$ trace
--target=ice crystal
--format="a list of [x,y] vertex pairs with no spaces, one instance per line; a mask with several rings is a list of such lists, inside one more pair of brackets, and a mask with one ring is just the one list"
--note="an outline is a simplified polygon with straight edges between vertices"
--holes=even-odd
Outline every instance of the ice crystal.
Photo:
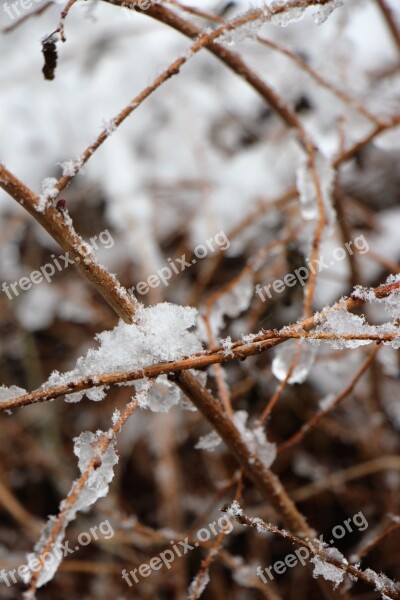
[[290,368],[296,359],[296,364],[288,380],[288,384],[303,383],[306,379],[314,363],[317,350],[314,346],[306,342],[293,340],[288,340],[279,346],[275,351],[275,355],[272,364],[272,371],[275,377],[280,381],[284,381],[288,374]]

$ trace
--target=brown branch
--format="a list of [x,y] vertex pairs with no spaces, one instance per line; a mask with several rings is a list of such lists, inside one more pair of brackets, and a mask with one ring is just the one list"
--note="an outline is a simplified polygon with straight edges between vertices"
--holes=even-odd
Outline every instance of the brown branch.
[[208,390],[204,388],[190,372],[186,371],[176,375],[173,379],[220,436],[245,473],[253,482],[264,498],[269,501],[282,518],[285,525],[293,531],[310,536],[312,532],[305,519],[298,511],[295,505],[287,494],[277,476],[264,466],[262,462],[251,452],[233,423],[221,410],[217,401]]
[[93,453],[92,457],[78,479],[74,481],[70,491],[62,504],[62,508],[54,521],[50,530],[47,531],[47,542],[41,550],[38,558],[39,564],[32,573],[32,575],[29,585],[28,593],[33,595],[37,587],[39,575],[45,564],[43,557],[49,552],[63,528],[69,512],[79,498],[91,473],[98,468],[98,462],[102,460],[103,455],[114,441],[116,436],[139,405],[139,397],[145,397],[151,386],[151,381],[150,383],[138,393],[127,405],[122,413],[110,429],[104,435],[99,441]]
[[54,4],[54,0],[50,0],[40,7],[30,13],[23,16],[14,23],[2,29],[1,32],[6,34],[12,32],[30,18],[38,16],[44,13],[50,6]]
[[[334,558],[323,548],[316,547],[314,540],[306,540],[279,529],[271,524],[266,522],[259,518],[250,518],[242,513],[235,517],[238,522],[244,525],[257,529],[258,532],[270,532],[287,539],[294,544],[307,548],[311,554],[318,557],[324,562],[332,565],[351,575],[351,576],[361,580],[376,589],[377,583],[373,577],[360,569],[350,564],[344,558],[343,562],[338,559]],[[393,600],[399,600],[400,596],[400,591],[394,590],[392,586],[389,587],[387,583],[382,581],[379,585],[379,591],[387,597]]]
[[324,416],[330,412],[335,408],[351,393],[362,376],[368,369],[376,356],[376,355],[379,350],[379,346],[372,351],[367,359],[360,368],[346,387],[334,400],[327,409],[322,409],[316,413],[313,417],[302,426],[301,429],[290,438],[278,446],[278,453],[282,452],[300,443],[309,432],[316,427]]
[[94,257],[88,250],[82,239],[74,229],[69,215],[63,210],[59,210],[55,207],[49,205],[42,213],[39,209],[40,201],[38,196],[20,181],[0,163],[0,186],[26,210],[32,215],[35,219],[66,252],[84,276],[91,282],[120,317],[126,322],[133,322],[137,303],[119,283],[115,277],[108,272],[105,268],[98,264]]
[[391,470],[400,471],[400,456],[393,455],[383,456],[363,463],[358,464],[331,474],[325,478],[292,491],[291,496],[298,502],[303,502],[327,490],[335,490],[352,480],[361,478],[380,471]]
[[391,34],[394,42],[396,45],[399,52],[400,52],[400,30],[396,22],[391,9],[386,3],[385,0],[376,0],[378,6],[381,11],[384,18]]
[[[155,378],[162,374],[177,373],[190,369],[203,369],[213,364],[228,362],[256,355],[289,339],[297,339],[308,338],[328,340],[330,339],[367,340],[375,341],[379,343],[384,339],[389,342],[394,338],[394,334],[378,335],[359,335],[351,334],[343,335],[306,333],[322,320],[324,315],[318,314],[284,329],[284,333],[277,331],[267,331],[254,336],[251,342],[240,340],[233,342],[230,353],[225,353],[223,347],[219,346],[198,354],[175,361],[156,364],[139,370],[100,375],[95,378],[88,376],[66,384],[37,390],[16,398],[0,402],[0,412],[11,409],[54,399],[61,396],[91,388],[129,382],[145,378]],[[376,298],[384,298],[400,289],[400,282],[384,285],[373,289]],[[332,309],[342,307],[347,310],[351,310],[366,303],[364,299],[356,297],[351,297],[335,304]]]

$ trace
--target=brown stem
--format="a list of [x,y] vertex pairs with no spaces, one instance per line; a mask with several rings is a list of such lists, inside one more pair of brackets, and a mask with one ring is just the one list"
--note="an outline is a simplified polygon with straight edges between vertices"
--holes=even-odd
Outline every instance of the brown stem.
[[207,389],[206,390],[188,370],[177,375],[174,379],[179,387],[188,397],[221,437],[226,445],[246,474],[253,482],[264,498],[270,502],[290,530],[306,536],[311,536],[313,532],[286,492],[277,476],[264,466],[257,456],[253,455],[243,440],[239,432],[233,423],[221,410],[218,402]]
[[113,309],[125,322],[130,323],[134,321],[134,315],[138,304],[119,283],[115,277],[109,273],[105,268],[98,264],[94,257],[88,250],[82,239],[73,228],[72,222],[68,214],[52,206],[48,206],[42,213],[38,209],[40,200],[38,196],[11,173],[0,163],[0,186],[35,218],[35,219],[63,249],[81,272],[97,289]]

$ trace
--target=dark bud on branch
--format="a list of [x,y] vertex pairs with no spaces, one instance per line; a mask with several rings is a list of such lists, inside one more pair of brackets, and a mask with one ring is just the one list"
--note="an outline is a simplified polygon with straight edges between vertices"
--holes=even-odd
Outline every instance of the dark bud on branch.
[[56,204],[56,209],[61,212],[64,212],[66,209],[66,200],[64,199],[59,199]]
[[53,34],[42,41],[42,51],[44,58],[44,65],[42,71],[44,76],[46,80],[53,80],[55,77],[55,68],[56,70],[58,56],[56,44],[58,40],[58,36]]

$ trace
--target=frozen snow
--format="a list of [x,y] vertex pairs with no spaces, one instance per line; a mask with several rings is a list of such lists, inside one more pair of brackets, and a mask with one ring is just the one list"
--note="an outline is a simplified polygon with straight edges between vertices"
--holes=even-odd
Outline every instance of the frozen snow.
[[0,402],[10,400],[17,397],[27,394],[27,391],[24,389],[15,385],[8,387],[1,385],[0,388]]
[[383,573],[379,574],[369,568],[364,571],[366,575],[372,578],[375,583],[375,590],[382,593],[382,598],[385,598],[383,591],[385,588],[389,590],[394,594],[400,594],[400,584],[396,583],[390,579],[385,575]]
[[225,339],[221,339],[220,342],[223,348],[224,354],[226,356],[233,356],[232,348],[233,346],[232,340],[230,336],[227,336]]
[[49,177],[43,180],[42,185],[42,192],[39,199],[39,204],[37,207],[37,212],[43,212],[49,206],[49,201],[55,198],[59,194],[58,190],[56,186],[58,179]]
[[[196,323],[197,311],[193,308],[179,306],[167,303],[162,303],[149,308],[139,307],[136,324],[127,324],[122,321],[111,331],[103,331],[96,336],[98,348],[89,350],[85,356],[78,358],[75,369],[62,374],[55,370],[43,387],[62,385],[83,377],[100,375],[104,373],[116,373],[126,371],[132,371],[161,362],[173,361],[201,351],[202,345],[194,333],[189,331]],[[166,410],[179,401],[178,389],[167,380],[165,376],[161,376],[153,387],[149,395],[149,406],[151,410]],[[105,395],[105,390],[100,387],[95,391],[81,391],[73,394],[73,401],[78,401],[85,393],[91,400],[101,400]]]
[[196,449],[201,449],[210,451],[214,451],[216,447],[218,447],[222,441],[220,437],[217,432],[212,431],[208,434],[200,437],[198,441],[195,446]]
[[343,0],[334,0],[320,7],[316,7],[313,16],[315,23],[319,25],[323,24],[327,20],[334,10],[343,6]]
[[276,445],[267,440],[263,425],[256,425],[255,427],[251,428],[247,426],[248,415],[247,411],[242,410],[234,412],[233,421],[241,436],[251,453],[261,461],[266,469],[269,469],[276,457]]
[[[389,322],[378,325],[371,325],[366,322],[365,317],[348,312],[344,306],[340,306],[335,308],[330,308],[323,311],[326,320],[315,328],[315,333],[327,333],[339,336],[349,334],[371,336],[379,336],[387,334],[395,334],[394,340],[387,343],[396,349],[399,347],[399,335],[400,329],[396,323]],[[350,348],[356,348],[360,346],[370,344],[372,340],[352,339],[334,339],[326,341],[335,349]],[[392,309],[394,305],[390,305]]]
[[234,500],[229,507],[225,511],[228,517],[230,517],[234,518],[243,515],[243,510],[237,500]]
[[205,570],[201,569],[199,573],[195,576],[192,582],[189,587],[188,594],[188,600],[197,600],[203,593],[206,587],[210,580],[208,569]]
[[315,556],[310,559],[314,566],[313,575],[315,579],[321,576],[326,580],[334,583],[334,589],[343,581],[345,572],[341,569],[323,560],[319,556]]
[[275,377],[280,381],[284,381],[296,356],[297,362],[288,381],[289,384],[302,383],[306,380],[315,360],[317,349],[312,345],[306,342],[295,340],[287,340],[278,346],[275,350],[274,358],[272,364],[272,371]]
[[[52,543],[49,550],[52,560],[44,562],[43,568],[40,570],[37,582],[37,588],[41,587],[52,579],[62,560],[63,556],[62,544],[68,524],[75,519],[78,511],[85,511],[100,498],[107,495],[110,483],[114,476],[114,466],[119,461],[115,449],[115,440],[110,440],[107,450],[99,457],[100,463],[98,468],[92,468],[83,486],[72,505],[69,505],[67,500],[63,500],[60,505],[60,513],[62,513],[62,525],[55,539]],[[96,433],[84,432],[74,439],[74,452],[78,458],[78,466],[81,474],[85,471],[93,457],[97,456],[96,448],[103,439],[109,435],[105,432],[100,431]],[[51,516],[44,527],[40,537],[34,548],[34,553],[27,554],[27,563],[40,556],[52,538],[51,534],[57,519],[55,516]],[[32,572],[28,572],[24,582],[29,583],[32,576]]]

